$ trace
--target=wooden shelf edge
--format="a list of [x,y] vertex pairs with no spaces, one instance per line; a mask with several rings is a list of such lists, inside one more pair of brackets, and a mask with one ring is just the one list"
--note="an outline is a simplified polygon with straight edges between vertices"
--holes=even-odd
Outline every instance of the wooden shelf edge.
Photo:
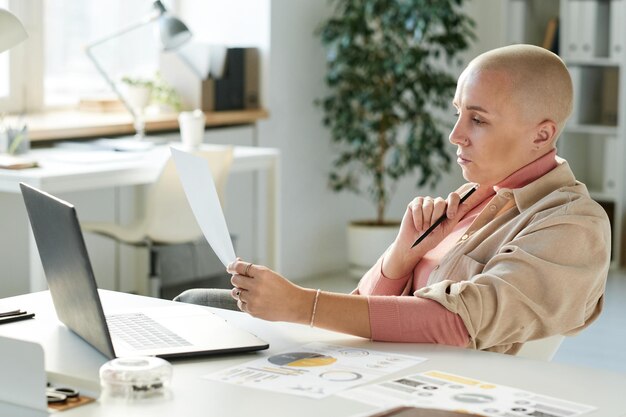
[[[91,137],[114,136],[128,134],[134,134],[132,119],[128,113],[95,113],[70,110],[72,111],[56,111],[27,115],[25,119],[28,129],[29,138],[31,142],[36,142]],[[264,109],[211,112],[206,112],[206,127],[212,127],[252,124],[269,117],[268,111]],[[146,131],[150,133],[175,130],[179,129],[177,113],[146,116]]]

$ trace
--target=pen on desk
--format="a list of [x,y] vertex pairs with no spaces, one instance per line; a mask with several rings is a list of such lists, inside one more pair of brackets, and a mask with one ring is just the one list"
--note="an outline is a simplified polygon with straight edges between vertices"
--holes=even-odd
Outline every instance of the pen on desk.
[[[437,219],[434,224],[433,224],[415,241],[411,247],[412,248],[419,244],[423,240],[439,225],[447,218],[447,214],[445,213]],[[460,200],[459,205],[466,201],[477,189],[478,185],[473,186]]]
[[18,321],[29,319],[34,317],[36,315],[33,313],[27,313],[26,311],[16,310],[14,311],[0,313],[0,324],[3,324]]
[[25,312],[24,312],[18,309],[19,310],[15,310],[4,312],[0,312],[0,317],[5,317],[18,315],[27,313]]

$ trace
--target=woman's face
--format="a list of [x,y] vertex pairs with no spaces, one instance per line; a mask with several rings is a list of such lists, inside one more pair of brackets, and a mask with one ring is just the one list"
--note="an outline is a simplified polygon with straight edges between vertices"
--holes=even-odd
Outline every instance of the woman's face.
[[457,111],[457,121],[449,137],[450,142],[457,146],[457,162],[461,166],[465,180],[485,186],[493,186],[511,174],[534,160],[533,147],[533,136],[536,132],[536,126],[525,120],[519,106],[513,99],[510,86],[512,82],[504,71],[480,70],[469,67],[463,72],[459,78],[453,104]]

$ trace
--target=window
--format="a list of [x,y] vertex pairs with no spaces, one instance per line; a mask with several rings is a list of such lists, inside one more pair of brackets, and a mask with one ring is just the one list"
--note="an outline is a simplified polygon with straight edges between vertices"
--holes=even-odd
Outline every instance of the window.
[[[46,44],[44,50],[45,69],[44,74],[44,107],[76,105],[81,97],[109,95],[113,93],[86,55],[84,48],[89,43],[103,39],[110,35],[139,22],[152,11],[151,1],[106,0],[106,2],[95,0],[44,0],[44,37]],[[122,76],[140,73],[148,77],[154,76],[158,60],[156,43],[151,32],[153,28],[148,25],[101,44],[93,49],[95,57],[112,79],[118,81]]]
[[[28,112],[51,108],[74,107],[84,97],[114,97],[114,94],[85,53],[85,46],[138,23],[153,11],[152,0],[0,0],[0,7],[7,7],[21,19],[29,35],[28,40],[7,53],[0,54],[0,112]],[[269,47],[269,0],[207,0],[200,2],[193,0],[161,0],[166,7],[185,21],[191,29],[196,41],[229,45]],[[98,61],[112,80],[119,81],[124,76],[153,77],[158,67],[159,49],[153,33],[154,25],[145,25],[91,49]]]

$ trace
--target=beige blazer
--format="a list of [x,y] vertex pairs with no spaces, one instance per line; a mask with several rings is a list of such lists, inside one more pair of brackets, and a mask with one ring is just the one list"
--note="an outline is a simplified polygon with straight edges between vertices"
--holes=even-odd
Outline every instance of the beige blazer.
[[417,292],[417,296],[435,300],[452,312],[460,315],[470,335],[469,347],[513,354],[521,348],[523,341],[537,339],[557,334],[572,335],[587,327],[600,314],[610,259],[610,223],[603,208],[591,199],[585,185],[577,181],[565,160],[557,157],[558,167],[524,187],[517,189],[500,189],[475,220],[465,234],[445,256],[429,277],[428,285]]

